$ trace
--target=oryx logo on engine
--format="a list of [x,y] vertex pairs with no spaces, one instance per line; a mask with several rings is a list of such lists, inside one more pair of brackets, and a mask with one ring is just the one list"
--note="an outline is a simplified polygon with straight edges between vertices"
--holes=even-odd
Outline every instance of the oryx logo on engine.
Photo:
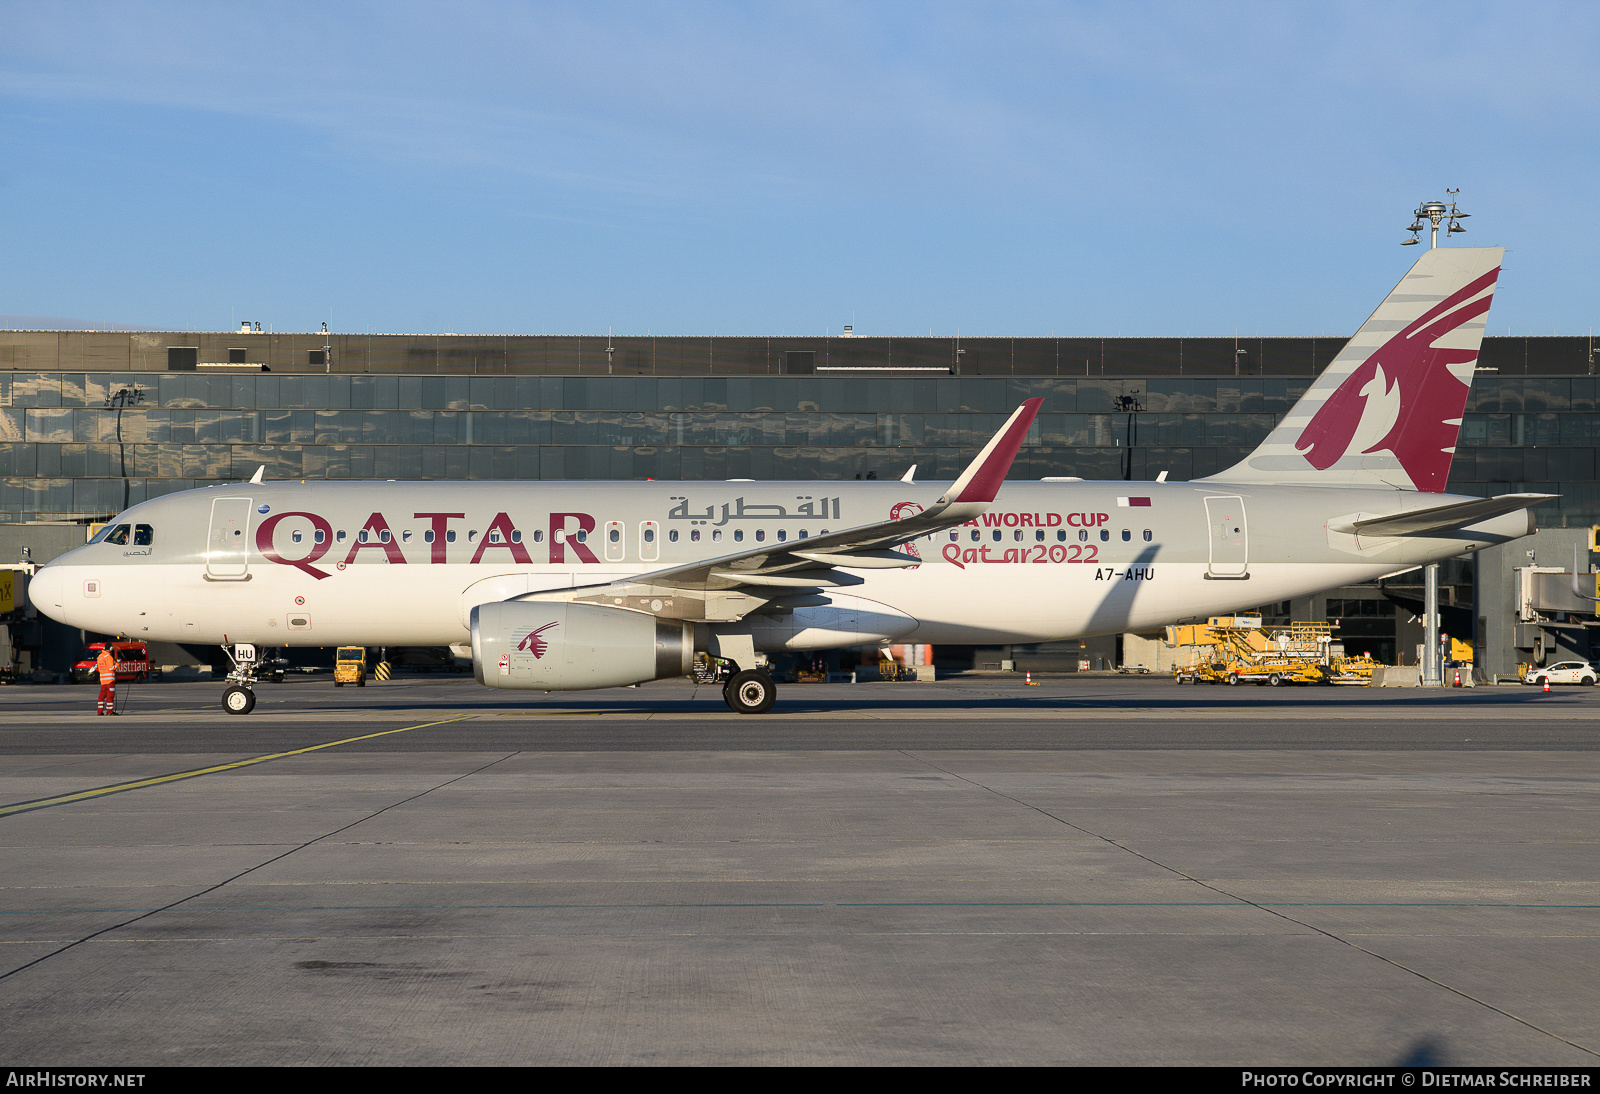
[[536,659],[542,658],[548,648],[548,643],[539,637],[542,632],[556,626],[558,622],[552,622],[527,633],[518,643],[515,648],[520,652],[531,652]]

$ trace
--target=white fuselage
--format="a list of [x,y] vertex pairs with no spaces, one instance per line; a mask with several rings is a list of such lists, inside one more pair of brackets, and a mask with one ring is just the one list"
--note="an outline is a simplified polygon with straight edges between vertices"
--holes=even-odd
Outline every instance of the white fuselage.
[[[938,484],[697,482],[293,483],[223,485],[172,495],[135,506],[112,523],[149,530],[74,550],[39,570],[29,594],[44,614],[87,631],[197,644],[255,643],[270,646],[465,644],[472,607],[546,589],[598,585],[676,565],[842,530],[929,507],[942,491]],[[1466,499],[1385,489],[1191,483],[1007,482],[981,520],[912,541],[922,566],[852,571],[862,583],[825,592],[820,601],[719,624],[752,633],[757,650],[821,649],[890,639],[919,643],[1033,642],[1154,628],[1177,620],[1279,601],[1393,573],[1527,534],[1532,523],[1524,510],[1435,537],[1362,537],[1338,530],[1355,520]]]

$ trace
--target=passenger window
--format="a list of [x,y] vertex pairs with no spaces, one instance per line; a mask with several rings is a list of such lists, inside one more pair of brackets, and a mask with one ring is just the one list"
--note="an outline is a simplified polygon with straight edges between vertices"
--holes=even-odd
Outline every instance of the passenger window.
[[390,530],[385,529],[380,531],[379,536],[381,542],[386,544],[390,542],[392,538]]
[[679,538],[678,530],[672,529],[674,530],[669,530],[669,542],[677,542]]
[[643,534],[644,543],[653,543],[655,538],[655,534],[654,530],[650,528],[645,528]]
[[134,531],[134,546],[150,546],[153,542],[153,529],[151,525],[145,524],[136,524]]
[[755,533],[755,539],[759,542],[764,542],[766,533],[764,529],[758,529]]
[[587,530],[579,530],[576,535],[577,542],[582,543],[586,543],[587,537]]
[[291,541],[295,543],[300,543],[303,539],[303,533],[297,529],[291,532]]
[[1058,542],[1065,542],[1067,537],[1066,529],[1062,529],[1057,532]]
[[502,539],[501,532],[497,529],[491,529],[488,538],[491,543],[500,543]]
[[1110,533],[1109,529],[1102,529],[1100,533],[1100,538],[1103,542],[1110,540]]
[[620,541],[620,530],[614,527],[609,530],[609,542],[616,543]]
[[1131,530],[1123,529],[1121,532],[1121,537],[1124,542],[1131,541]]
[[1019,529],[1014,532],[1014,540],[1017,542],[1023,542],[1023,532]]
[[336,531],[336,542],[343,543],[347,537],[347,533],[343,530]]
[[543,541],[543,534],[542,530],[536,530],[533,534],[533,542],[538,543]]
[[1150,542],[1152,539],[1152,531],[1148,529],[1144,529],[1142,534],[1144,542]]
[[1090,538],[1087,530],[1079,530],[1079,541],[1086,541]]
[[742,542],[744,535],[743,530],[735,530],[733,537],[735,542]]
[[[457,538],[457,532],[454,530],[446,530],[446,543],[454,543]],[[339,537],[342,539],[342,532]]]
[[722,540],[722,533],[719,529],[712,532],[712,539],[714,542]]
[[510,535],[511,542],[520,544],[522,541],[522,533],[518,530],[513,529]]
[[326,540],[326,532],[322,529],[317,529],[314,533],[314,542],[321,544]]
[[1035,537],[1036,542],[1043,542],[1046,537],[1043,529],[1037,529]]
[[424,542],[432,544],[435,538],[434,531],[431,529],[427,529],[423,534]]
[[357,534],[357,540],[361,543],[366,543],[369,539],[369,534],[367,529],[363,528]]
[[786,541],[787,533],[785,529],[779,529],[777,533],[778,542],[782,542]]
[[701,538],[701,534],[700,530],[696,529],[691,531],[690,538],[692,542],[699,542]]

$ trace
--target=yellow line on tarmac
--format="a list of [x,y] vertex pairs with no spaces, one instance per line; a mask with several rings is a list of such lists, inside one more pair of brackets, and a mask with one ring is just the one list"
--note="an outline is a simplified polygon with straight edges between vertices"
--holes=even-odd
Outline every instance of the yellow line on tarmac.
[[467,720],[476,715],[464,715],[459,717],[352,737],[298,749],[255,757],[218,765],[81,791],[69,794],[0,806],[0,817],[53,806],[86,800],[110,794],[148,787],[245,767],[270,761],[412,730]]

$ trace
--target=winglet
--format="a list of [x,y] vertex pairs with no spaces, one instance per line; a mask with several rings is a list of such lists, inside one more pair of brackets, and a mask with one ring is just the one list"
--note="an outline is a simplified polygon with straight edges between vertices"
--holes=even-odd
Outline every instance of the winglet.
[[940,503],[987,503],[993,500],[1005,478],[1044,400],[1037,397],[1025,401],[964,471],[947,493],[940,499]]

